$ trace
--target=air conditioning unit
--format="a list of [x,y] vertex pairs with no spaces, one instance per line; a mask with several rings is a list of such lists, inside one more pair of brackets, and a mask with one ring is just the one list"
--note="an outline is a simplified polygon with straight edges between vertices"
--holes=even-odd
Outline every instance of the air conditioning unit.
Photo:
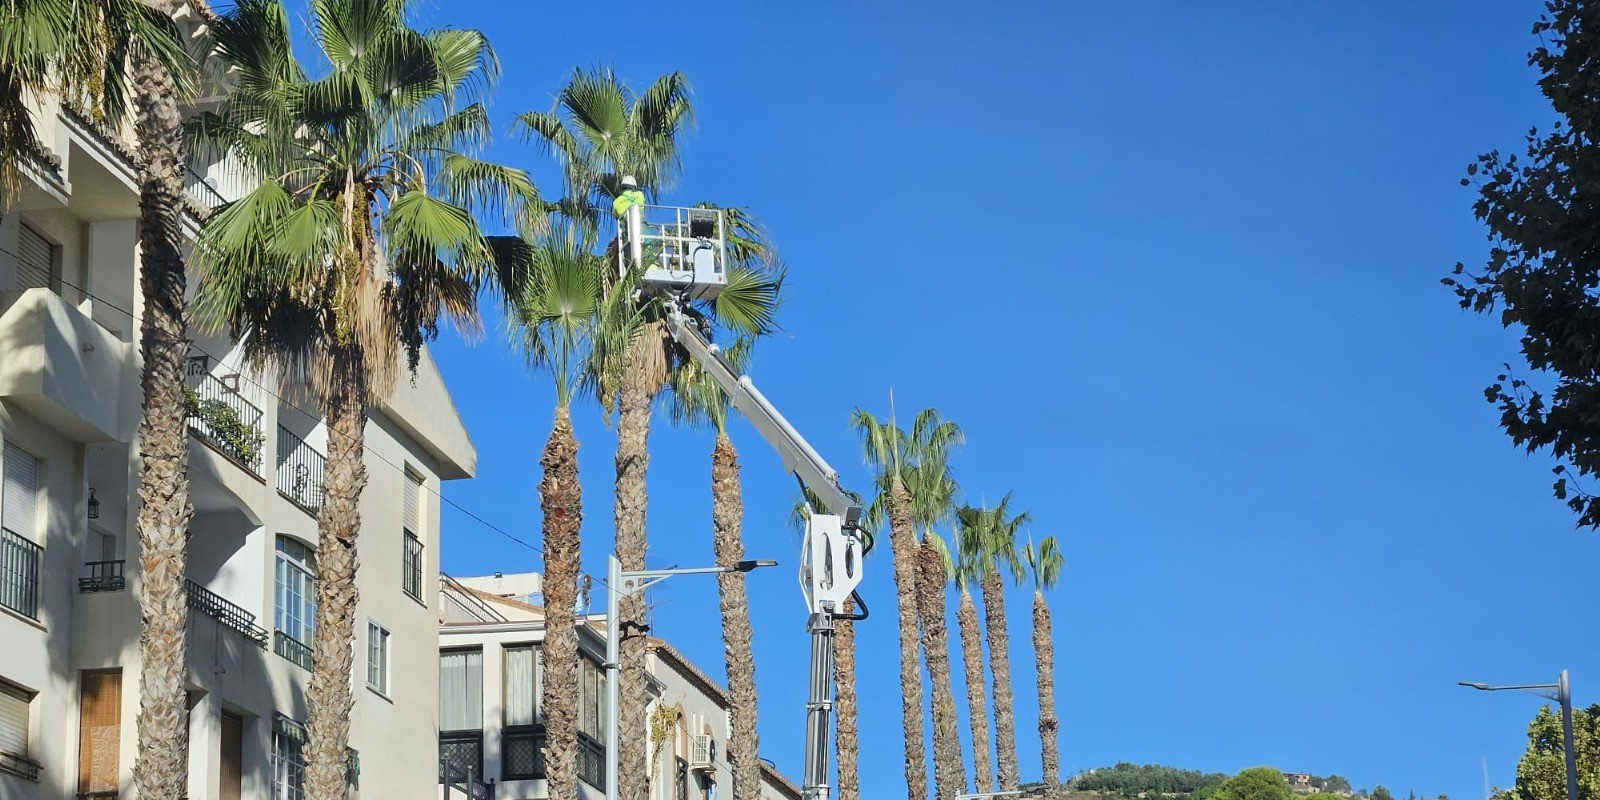
[[694,770],[714,770],[714,760],[715,746],[713,737],[709,734],[698,734],[691,737],[690,768]]

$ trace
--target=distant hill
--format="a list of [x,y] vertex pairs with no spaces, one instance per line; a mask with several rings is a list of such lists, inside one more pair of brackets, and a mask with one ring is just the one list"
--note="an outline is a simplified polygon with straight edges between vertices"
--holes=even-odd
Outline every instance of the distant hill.
[[[1064,785],[1063,800],[1150,800],[1154,798],[1171,798],[1175,800],[1207,800],[1231,776],[1224,773],[1209,773],[1156,764],[1137,765],[1127,762],[1120,762],[1112,766],[1087,770],[1072,777]],[[1310,800],[1342,800],[1347,797],[1365,800],[1397,800],[1389,790],[1380,784],[1371,791],[1353,788],[1347,779],[1339,775],[1319,776],[1308,773],[1283,773],[1290,792]],[[1023,797],[1042,797],[1043,784],[1035,782],[1022,784]],[[1408,794],[1406,800],[1431,800],[1413,793]],[[1436,800],[1449,800],[1441,795]]]

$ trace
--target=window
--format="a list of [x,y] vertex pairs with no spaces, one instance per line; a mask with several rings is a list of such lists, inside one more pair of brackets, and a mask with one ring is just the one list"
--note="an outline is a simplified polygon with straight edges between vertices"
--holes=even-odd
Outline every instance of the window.
[[119,771],[121,691],[122,675],[120,670],[100,672],[84,672],[81,681],[78,769],[78,792],[83,793],[114,792],[118,789]]
[[21,290],[44,288],[59,294],[61,290],[60,273],[60,248],[24,223],[19,228],[19,236],[16,267],[17,288]]
[[310,646],[315,630],[316,607],[315,594],[315,554],[309,546],[295,539],[279,535],[277,539],[275,575],[275,649],[281,656],[310,669],[312,651]]
[[36,619],[40,566],[42,547],[36,543],[39,476],[39,462],[37,458],[13,444],[6,443],[0,463],[0,605]]
[[605,778],[605,757],[603,725],[605,704],[606,678],[603,670],[599,664],[584,656],[579,662],[578,686],[579,690],[578,717],[579,741],[578,771],[580,780],[596,787],[603,786]]
[[542,650],[531,645],[504,647],[504,728],[502,736],[502,780],[520,780],[546,777],[543,753],[544,733],[541,727],[540,693],[542,689]]
[[689,800],[689,782],[688,777],[689,773],[688,762],[680,756],[675,759],[675,783],[676,789],[675,800]]
[[29,757],[28,738],[30,707],[33,693],[0,681],[0,772],[11,773],[37,782],[40,765]]
[[369,619],[368,632],[367,685],[385,696],[389,695],[390,648],[390,632]]
[[458,650],[440,652],[439,768],[440,781],[463,780],[469,772],[482,779],[482,654],[480,650]]
[[273,787],[273,800],[304,800],[305,795],[303,786],[305,774],[305,765],[302,752],[305,739],[305,729],[301,724],[281,715],[274,715],[272,745]]
[[424,479],[410,468],[405,468],[404,499],[402,585],[406,594],[418,600],[422,599],[423,546],[421,536],[421,494]]

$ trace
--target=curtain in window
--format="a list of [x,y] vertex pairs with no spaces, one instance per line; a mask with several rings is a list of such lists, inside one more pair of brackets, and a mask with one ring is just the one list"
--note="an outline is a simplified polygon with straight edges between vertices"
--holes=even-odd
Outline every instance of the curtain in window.
[[441,653],[440,720],[440,730],[482,730],[482,651],[455,651]]
[[528,646],[505,649],[505,724],[509,726],[530,725],[536,723],[536,708],[538,701],[534,647]]

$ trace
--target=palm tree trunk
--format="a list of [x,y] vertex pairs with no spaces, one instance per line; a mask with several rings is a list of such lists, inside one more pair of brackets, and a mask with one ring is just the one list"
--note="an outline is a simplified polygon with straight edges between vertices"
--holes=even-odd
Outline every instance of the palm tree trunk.
[[[840,619],[835,622],[834,644],[835,652],[835,682],[836,690],[834,706],[837,719],[836,741],[838,778],[838,800],[860,800],[859,777],[858,704],[855,689],[855,634],[852,620]],[[853,602],[847,598],[842,608],[842,614],[849,615],[855,612]]]
[[1041,592],[1035,591],[1033,603],[1033,641],[1036,657],[1037,683],[1040,710],[1038,727],[1041,741],[1042,777],[1048,798],[1059,797],[1059,761],[1057,737],[1059,724],[1055,712],[1053,669],[1053,649],[1050,614]]
[[141,466],[137,523],[140,551],[139,601],[142,619],[138,751],[133,775],[139,797],[180,797],[186,792],[188,749],[186,686],[187,612],[185,595],[186,541],[192,510],[189,497],[183,363],[188,350],[184,338],[185,267],[181,250],[180,216],[183,203],[181,138],[177,94],[171,76],[148,53],[137,50],[133,62],[140,197],[141,289],[144,315],[141,324],[143,415],[137,435]]
[[899,476],[893,476],[889,499],[890,540],[897,593],[905,768],[908,796],[912,800],[927,797],[928,785],[922,703],[922,673],[918,650],[917,568],[916,561],[917,546],[913,535],[909,509],[910,497]]
[[928,669],[932,698],[934,780],[936,800],[950,800],[965,791],[966,784],[955,705],[950,660],[950,646],[945,616],[944,588],[947,582],[943,560],[932,541],[924,538],[917,552],[917,585],[923,649]]
[[993,772],[988,731],[989,717],[983,680],[983,659],[977,614],[968,586],[961,585],[957,617],[962,648],[974,757],[974,790],[983,793],[993,792]]
[[[732,800],[759,800],[761,794],[759,748],[757,729],[757,699],[752,642],[753,635],[743,573],[731,572],[718,574],[718,583],[725,655],[733,728],[728,753],[732,768]],[[732,566],[743,559],[742,532],[742,491],[736,450],[727,436],[718,432],[712,456],[713,538],[715,563],[720,566]]]
[[[651,407],[657,381],[653,380],[650,347],[659,346],[655,337],[645,330],[628,345],[619,389],[614,513],[616,554],[624,570],[639,570],[645,568],[648,447]],[[645,664],[647,638],[644,634],[644,598],[636,593],[619,602],[620,667],[618,723],[620,731],[646,731],[646,715],[649,699]],[[634,735],[619,736],[618,789],[620,800],[646,800],[647,754],[646,737]]]
[[545,601],[546,634],[542,644],[543,670],[541,705],[546,732],[546,753],[547,797],[551,800],[577,800],[577,711],[579,642],[576,625],[577,580],[581,557],[581,486],[578,480],[577,445],[568,407],[559,407],[540,462],[545,474],[539,485],[543,522],[544,567],[543,590]]
[[354,620],[359,591],[355,579],[358,566],[357,540],[360,525],[359,502],[368,478],[363,458],[368,389],[360,355],[348,346],[338,346],[332,351],[334,381],[326,412],[329,431],[323,503],[318,516],[319,531],[315,585],[316,603],[313,668],[306,699],[308,708],[305,785],[306,800],[343,800],[346,796],[347,758],[354,644]]
[[1015,736],[1015,725],[1009,656],[1009,638],[1005,613],[1003,584],[999,572],[992,572],[984,577],[981,584],[990,667],[992,676],[996,742],[996,756],[1000,791],[1015,791],[1019,784],[1019,774]]

